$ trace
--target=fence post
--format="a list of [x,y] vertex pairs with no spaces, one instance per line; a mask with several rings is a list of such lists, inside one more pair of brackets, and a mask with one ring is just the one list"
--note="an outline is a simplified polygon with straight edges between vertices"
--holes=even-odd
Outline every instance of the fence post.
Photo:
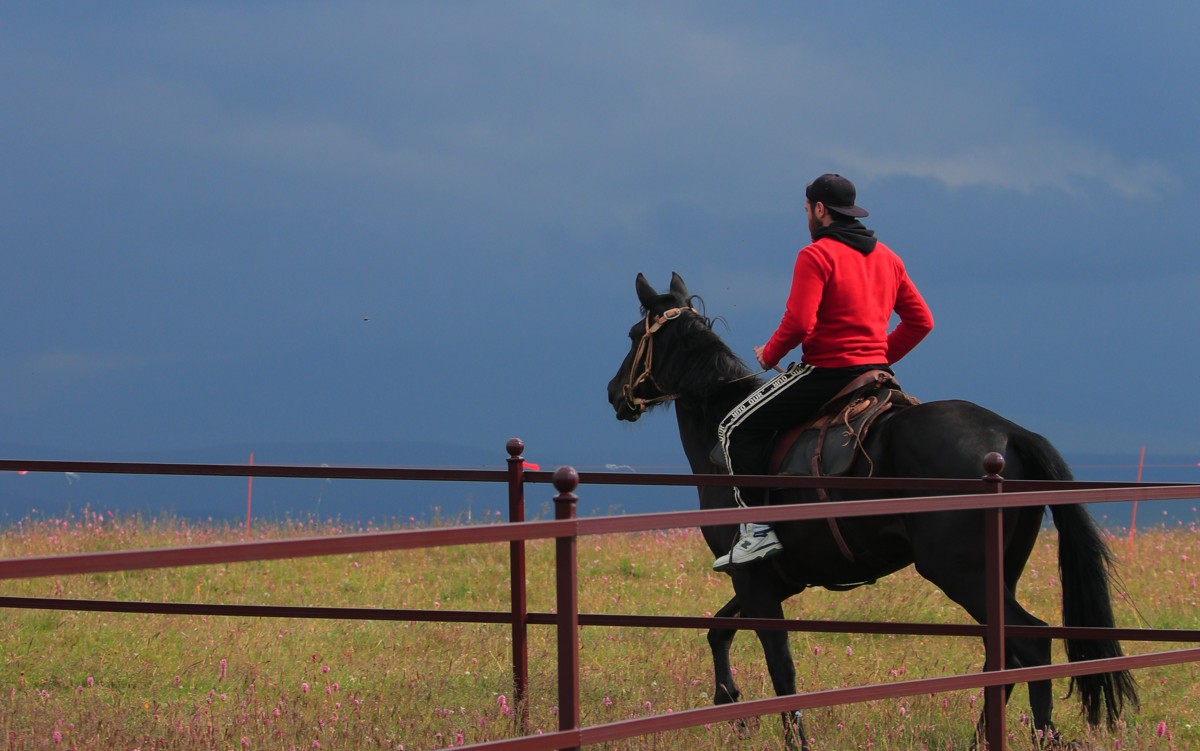
[[[558,707],[560,731],[577,730],[580,724],[578,578],[577,559],[577,537],[573,534],[556,539],[557,640],[558,652]],[[555,520],[575,519],[578,497],[573,491],[579,486],[578,472],[572,467],[565,466],[557,469],[553,476],[553,484],[559,492],[555,499]]]
[[[524,540],[510,541],[510,600],[512,612],[512,642],[513,688],[514,702],[517,710],[514,718],[521,734],[527,734],[529,729],[529,708],[527,698],[529,671],[527,628],[526,550]],[[514,437],[507,442],[506,449],[509,456],[507,460],[509,500],[509,523],[525,522],[524,493],[524,442]]]
[[[984,509],[986,622],[985,647],[986,654],[985,671],[1003,670],[1005,666],[1004,624],[1005,586],[1003,571],[1003,513],[1001,508]],[[986,687],[984,716],[986,725],[986,738],[988,751],[1004,751],[1007,738],[1005,710],[1006,704],[1006,690],[1003,685]],[[991,493],[1001,493],[1003,481],[1001,476],[1005,463],[1003,455],[997,452],[990,452],[984,457],[983,466],[986,473],[983,478]]]

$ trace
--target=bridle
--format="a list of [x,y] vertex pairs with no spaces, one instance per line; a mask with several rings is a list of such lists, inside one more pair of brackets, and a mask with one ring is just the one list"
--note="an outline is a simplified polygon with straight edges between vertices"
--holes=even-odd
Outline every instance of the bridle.
[[[664,391],[655,380],[652,373],[653,357],[653,335],[668,322],[676,319],[685,312],[698,313],[692,306],[673,308],[665,311],[651,322],[651,317],[648,312],[645,321],[645,330],[636,348],[630,365],[629,378],[623,390],[627,406],[638,414],[645,413],[651,406],[677,399],[678,395],[666,395],[647,399],[635,396],[634,391],[644,383],[648,381],[657,388],[659,392]],[[639,363],[643,363],[639,373]]]

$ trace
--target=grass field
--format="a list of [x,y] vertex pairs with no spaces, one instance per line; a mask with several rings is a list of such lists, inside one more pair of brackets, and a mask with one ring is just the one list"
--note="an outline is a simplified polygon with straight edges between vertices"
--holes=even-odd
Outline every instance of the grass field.
[[[513,736],[509,627],[4,610],[0,615],[0,746],[9,749],[439,749]],[[507,544],[0,582],[2,595],[177,602],[501,610],[508,608]],[[582,629],[582,712],[585,725],[709,705],[712,667],[702,631],[589,628]],[[710,555],[697,532],[678,530],[579,540],[581,608],[584,612],[711,615],[731,594],[726,577],[710,572]],[[982,663],[982,646],[973,639],[796,634],[792,638],[801,691],[971,671]],[[815,749],[966,749],[983,699],[977,691],[810,710],[805,721]],[[1128,594],[1118,601],[1118,625],[1200,628],[1197,587],[1199,543],[1194,526],[1141,531],[1130,554],[1123,539],[1113,539]],[[0,532],[0,557],[14,557],[232,542],[245,539],[240,525],[112,516],[85,511],[65,518],[28,518]],[[1055,717],[1060,729],[1096,749],[1200,749],[1200,671],[1194,665],[1139,671],[1142,706],[1114,732],[1086,730],[1074,698],[1059,701]],[[969,622],[957,607],[909,570],[876,585],[841,594],[816,589],[786,603],[789,617],[894,621]],[[779,721],[771,715],[744,741],[726,723],[610,744],[613,749],[771,749],[783,747]],[[535,626],[531,628],[531,717],[536,731],[557,730],[554,629]],[[1059,622],[1054,532],[1043,534],[1022,584],[1022,600],[1031,611],[1053,624]],[[742,633],[733,645],[737,678],[747,700],[772,695],[762,656],[754,635]],[[553,611],[553,542],[529,543],[530,610]],[[258,524],[255,540],[369,531],[328,522]],[[1023,686],[1008,705],[1012,749],[1030,748]],[[1158,651],[1155,644],[1129,643],[1127,653]],[[1056,683],[1056,697],[1066,694],[1066,681]]]

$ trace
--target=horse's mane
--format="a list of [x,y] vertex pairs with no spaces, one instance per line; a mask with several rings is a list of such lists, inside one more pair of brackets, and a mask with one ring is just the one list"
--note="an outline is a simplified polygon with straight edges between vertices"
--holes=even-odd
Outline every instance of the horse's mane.
[[725,319],[708,317],[705,312],[704,301],[697,295],[688,300],[696,314],[681,316],[673,323],[660,329],[658,351],[671,353],[670,357],[655,360],[655,378],[662,387],[680,395],[696,399],[707,408],[725,409],[723,402],[740,397],[761,385],[760,381],[743,360],[736,355],[714,330],[715,323]]

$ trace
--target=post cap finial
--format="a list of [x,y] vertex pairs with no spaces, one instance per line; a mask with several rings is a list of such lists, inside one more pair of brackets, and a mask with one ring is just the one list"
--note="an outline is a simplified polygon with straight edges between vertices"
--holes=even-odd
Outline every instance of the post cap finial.
[[573,467],[567,466],[560,466],[553,474],[552,481],[555,488],[561,493],[571,493],[579,486],[579,477],[578,473]]
[[525,445],[521,439],[516,437],[513,437],[508,440],[506,444],[506,449],[511,457],[516,457],[522,454],[525,448]]
[[1005,464],[1005,459],[1002,453],[992,451],[986,454],[983,460],[983,467],[986,473],[990,475],[998,475],[1003,471]]

